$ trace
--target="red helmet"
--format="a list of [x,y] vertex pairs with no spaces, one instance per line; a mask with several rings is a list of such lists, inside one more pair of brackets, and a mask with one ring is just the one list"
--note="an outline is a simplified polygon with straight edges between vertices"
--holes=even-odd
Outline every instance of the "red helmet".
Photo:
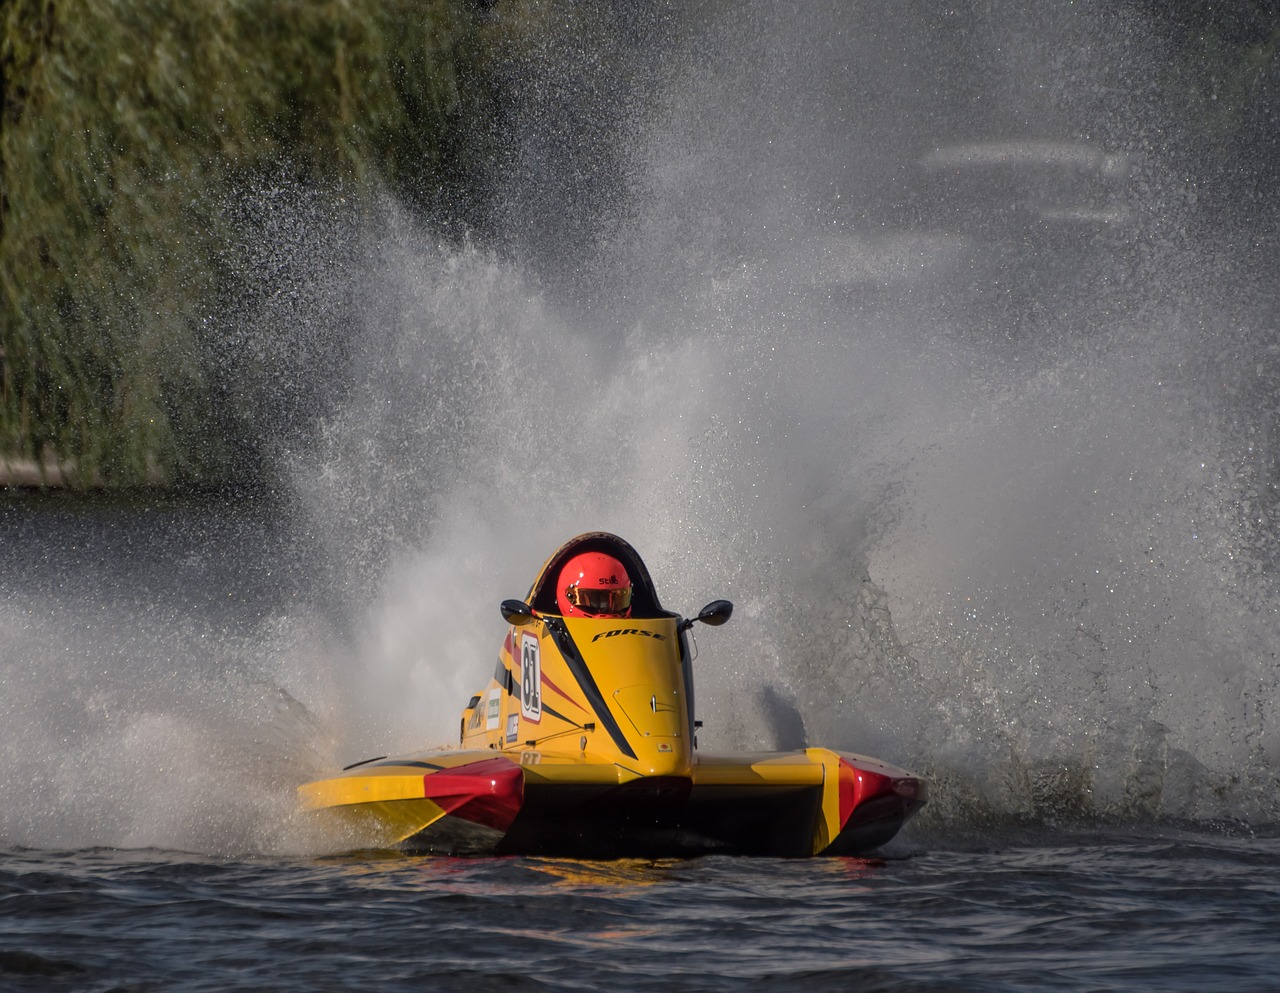
[[575,556],[562,568],[557,585],[557,602],[561,613],[565,616],[625,617],[630,616],[632,585],[624,565],[612,556],[599,552],[586,552]]

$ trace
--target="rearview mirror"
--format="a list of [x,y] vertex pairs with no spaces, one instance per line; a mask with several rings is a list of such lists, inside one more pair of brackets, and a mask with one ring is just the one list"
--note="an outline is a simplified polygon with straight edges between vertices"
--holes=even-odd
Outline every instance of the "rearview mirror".
[[518,627],[531,623],[534,619],[534,614],[532,608],[522,601],[511,599],[502,601],[500,608],[503,618],[511,624]]
[[713,626],[720,626],[727,622],[732,615],[733,605],[730,601],[721,599],[713,601],[705,606],[696,617],[687,619],[681,622],[679,629],[683,631],[689,630],[695,622],[701,622]]

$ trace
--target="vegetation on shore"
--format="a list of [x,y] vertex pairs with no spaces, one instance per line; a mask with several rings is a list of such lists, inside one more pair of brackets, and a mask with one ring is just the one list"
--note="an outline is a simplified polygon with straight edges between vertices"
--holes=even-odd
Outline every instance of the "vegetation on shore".
[[478,194],[472,177],[486,153],[484,129],[472,126],[496,112],[491,53],[518,40],[513,25],[533,31],[537,17],[496,18],[487,4],[465,0],[229,0],[207,5],[164,0],[7,0],[3,5],[0,69],[3,103],[0,121],[0,364],[0,452],[37,461],[51,451],[71,461],[73,480],[125,485],[160,480],[199,484],[227,473],[230,454],[209,430],[216,390],[202,361],[201,330],[219,298],[235,291],[237,234],[224,207],[239,186],[274,178],[359,199],[385,188],[425,211],[465,218],[468,198]]
[[[527,121],[513,108],[521,61],[554,57],[556,40],[572,37],[591,73],[610,62],[609,46],[633,43],[634,23],[599,29],[612,6],[571,0],[224,0],[209,5],[168,0],[0,0],[0,463],[53,464],[71,485],[218,485],[238,473],[235,400],[216,361],[221,309],[260,288],[244,269],[244,191],[276,184],[341,203],[357,215],[388,193],[448,234],[505,224],[491,202],[498,172],[520,173],[501,128],[537,126],[553,141],[608,140],[597,118],[610,99],[608,79],[591,91],[557,95],[572,119]],[[1164,35],[1173,53],[1165,78],[1149,81],[1186,114],[1211,151],[1199,164],[1225,209],[1251,189],[1240,215],[1276,208],[1268,193],[1280,179],[1280,16],[1261,0],[1227,10],[1186,2],[1131,1]],[[566,174],[607,173],[607,157],[561,159]],[[546,209],[547,243],[572,241],[560,227],[578,220]],[[685,5],[665,0],[652,8],[713,17],[714,0]],[[523,191],[537,194],[536,181],[525,177]]]

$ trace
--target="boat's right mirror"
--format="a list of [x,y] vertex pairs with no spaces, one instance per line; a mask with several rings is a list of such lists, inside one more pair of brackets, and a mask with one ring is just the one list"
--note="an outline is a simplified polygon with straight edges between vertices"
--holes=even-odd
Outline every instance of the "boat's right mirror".
[[530,606],[522,601],[509,599],[501,602],[500,608],[503,618],[514,626],[521,626],[531,623],[534,618],[533,610]]
[[705,606],[697,616],[696,620],[712,626],[721,626],[730,619],[733,609],[733,605],[730,601],[721,599],[712,602]]

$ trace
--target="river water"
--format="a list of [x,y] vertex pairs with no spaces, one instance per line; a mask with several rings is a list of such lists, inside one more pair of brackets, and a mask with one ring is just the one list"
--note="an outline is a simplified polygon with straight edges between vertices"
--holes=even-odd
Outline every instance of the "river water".
[[[1276,231],[1222,224],[1198,207],[1146,79],[1168,54],[1136,8],[1075,4],[1052,12],[922,5],[908,14],[844,5],[693,7],[632,54],[648,85],[618,100],[603,62],[553,47],[532,62],[499,194],[503,247],[445,243],[394,203],[353,219],[341,202],[279,189],[245,191],[245,268],[278,291],[241,299],[210,325],[269,485],[249,498],[5,494],[0,515],[0,990],[479,989],[1273,990],[1280,967],[1280,745],[1275,432],[1280,426]],[[931,803],[877,859],[591,863],[534,859],[452,860],[342,851],[295,808],[294,786],[355,760],[449,741],[462,705],[491,672],[503,598],[522,596],[546,555],[574,533],[615,530],[644,555],[665,606],[687,614],[723,595],[738,607],[729,626],[700,632],[696,668],[703,746],[720,750],[824,745],[875,755],[930,778]]]
[[892,858],[752,862],[716,857],[688,861],[599,863],[519,858],[466,860],[372,856],[313,859],[217,858],[151,850],[7,851],[0,874],[4,919],[0,980],[6,990],[577,990],[604,989],[962,991],[1085,990],[1274,990],[1280,891],[1278,839],[1210,837],[1154,832],[1145,836],[1025,836],[968,850],[938,845]]
[[[1190,822],[1142,813],[1102,817],[1076,801],[1064,814],[1046,785],[1010,803],[997,763],[968,770],[985,794],[980,810],[966,793],[937,783],[932,808],[875,858],[784,861],[713,857],[690,860],[598,862],[530,858],[454,859],[336,851],[292,806],[293,785],[358,753],[353,722],[371,724],[370,709],[324,707],[325,692],[377,697],[376,665],[344,683],[337,670],[389,662],[365,647],[373,624],[337,624],[329,572],[308,542],[300,508],[266,500],[230,504],[151,497],[110,500],[11,495],[0,514],[6,564],[3,582],[3,757],[0,874],[0,989],[19,991],[529,989],[732,989],[1013,990],[1271,990],[1280,956],[1280,836],[1237,817]],[[383,603],[370,608],[385,637],[401,622]],[[479,651],[467,677],[482,679],[486,655]],[[703,679],[699,700],[716,699],[719,687]],[[716,643],[703,634],[700,663],[712,656]],[[486,633],[497,638],[503,628],[495,608]]]

